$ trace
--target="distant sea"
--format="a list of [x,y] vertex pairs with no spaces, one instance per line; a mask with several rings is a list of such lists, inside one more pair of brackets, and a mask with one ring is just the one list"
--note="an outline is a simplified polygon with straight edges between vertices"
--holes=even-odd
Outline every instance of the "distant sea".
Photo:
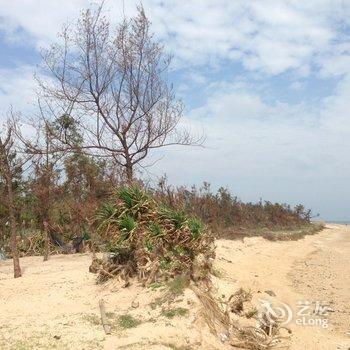
[[350,221],[337,221],[327,220],[326,223],[333,223],[337,224],[350,225]]

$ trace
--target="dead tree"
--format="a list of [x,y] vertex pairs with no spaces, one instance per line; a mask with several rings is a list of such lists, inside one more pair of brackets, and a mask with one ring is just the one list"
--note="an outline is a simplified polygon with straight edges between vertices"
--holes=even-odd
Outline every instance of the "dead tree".
[[[39,156],[39,160],[37,164],[41,169],[41,178],[38,184],[41,188],[41,192],[43,195],[43,199],[41,207],[41,215],[43,227],[44,237],[44,261],[47,261],[49,257],[50,247],[50,231],[49,233],[50,211],[53,200],[53,195],[52,197],[54,178],[55,176],[54,171],[54,167],[57,160],[57,153],[53,152],[51,138],[48,124],[45,121],[44,128],[44,147],[41,153],[36,152]],[[43,160],[40,165],[40,158],[43,158]]]
[[55,199],[54,196],[55,181],[57,176],[55,169],[57,164],[65,154],[65,150],[55,143],[51,130],[55,126],[50,124],[45,116],[39,100],[38,104],[40,115],[31,122],[26,124],[26,128],[32,129],[32,138],[27,138],[22,134],[23,125],[18,125],[18,123],[14,123],[15,126],[14,131],[21,145],[23,152],[33,158],[33,162],[35,173],[34,192],[38,200],[37,213],[42,226],[44,245],[44,261],[47,261],[49,257],[50,247],[50,212]]
[[[95,10],[86,10],[74,27],[66,26],[61,33],[61,43],[54,45],[43,54],[44,66],[51,76],[49,82],[39,81],[42,91],[51,112],[54,116],[65,115],[68,121],[73,119],[80,131],[83,138],[79,148],[87,154],[110,157],[125,170],[127,181],[133,181],[135,165],[144,165],[144,161],[152,150],[172,145],[192,145],[202,143],[202,138],[194,138],[187,127],[180,128],[180,123],[183,113],[183,104],[176,99],[172,86],[166,80],[171,57],[164,52],[164,47],[154,37],[150,30],[150,24],[142,7],[139,6],[137,15],[129,20],[125,20],[114,29],[102,13],[102,5]],[[63,133],[56,135],[65,146],[73,147],[70,139]]]
[[0,176],[4,181],[6,189],[6,197],[4,201],[8,211],[10,226],[11,237],[10,240],[11,251],[13,260],[14,272],[14,278],[21,277],[21,271],[19,259],[19,255],[17,241],[17,230],[15,200],[15,195],[13,187],[14,174],[19,171],[20,165],[16,161],[16,152],[14,147],[13,128],[9,122],[7,122],[0,131]]

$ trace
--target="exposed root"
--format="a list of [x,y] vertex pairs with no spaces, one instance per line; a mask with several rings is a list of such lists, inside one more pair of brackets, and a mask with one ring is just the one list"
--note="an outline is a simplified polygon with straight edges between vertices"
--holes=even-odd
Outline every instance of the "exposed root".
[[114,278],[117,276],[124,280],[126,285],[128,283],[129,279],[135,272],[135,268],[130,264],[115,264],[112,259],[105,260],[94,258],[91,265],[90,264],[89,271],[92,273],[98,273],[97,282],[98,284],[105,282],[109,279]]
[[242,348],[246,349],[257,350],[261,350],[275,348],[289,348],[289,337],[284,337],[276,335],[275,336],[271,336],[265,333],[263,329],[256,327],[244,327],[233,331],[232,334],[236,339],[231,339],[229,343],[233,346]]
[[[225,302],[217,300],[212,296],[209,289],[193,286],[192,288],[202,305],[202,314],[210,330],[214,335],[219,336],[224,341],[233,346],[245,349],[258,350],[277,348],[289,348],[289,343],[290,337],[278,335],[280,328],[274,324],[274,332],[267,333],[262,326],[241,326],[237,320],[232,320],[230,316],[230,312],[243,314],[243,301],[251,301],[251,293],[241,289],[235,293]],[[269,324],[266,329],[270,329]]]
[[232,295],[230,297],[227,303],[226,311],[228,312],[232,312],[238,314],[242,313],[243,311],[243,306],[244,302],[251,301],[252,297],[252,295],[250,291],[246,291],[245,289],[241,288],[239,290]]
[[195,293],[202,305],[202,314],[210,330],[214,335],[223,334],[227,333],[228,329],[230,325],[230,319],[227,313],[222,310],[218,301],[214,299],[214,298],[210,293],[207,288],[200,288],[194,285],[190,287]]

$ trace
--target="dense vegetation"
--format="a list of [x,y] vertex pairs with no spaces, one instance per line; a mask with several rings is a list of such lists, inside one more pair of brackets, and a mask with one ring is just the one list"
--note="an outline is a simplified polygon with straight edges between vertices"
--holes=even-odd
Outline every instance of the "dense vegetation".
[[[22,253],[37,254],[42,254],[43,250],[42,226],[43,213],[47,211],[51,237],[52,241],[68,243],[78,236],[87,238],[102,232],[95,224],[102,214],[108,215],[111,203],[120,189],[125,185],[121,169],[106,161],[100,161],[88,156],[77,153],[63,159],[52,169],[53,179],[49,184],[43,183],[42,174],[39,166],[26,178],[18,169],[14,183],[16,211],[16,218],[21,239],[20,246]],[[291,230],[301,228],[310,223],[312,213],[301,205],[292,208],[288,205],[268,202],[244,203],[226,189],[221,187],[215,194],[210,188],[209,184],[205,183],[199,188],[193,186],[190,190],[184,187],[174,188],[166,184],[163,177],[156,186],[147,186],[158,202],[180,213],[185,213],[201,220],[216,236],[232,231],[232,239],[236,230],[264,228],[271,230]],[[6,195],[0,195],[0,229],[1,233],[0,249],[9,251],[9,235],[8,210],[5,201]],[[37,235],[37,246],[30,247],[30,241],[26,238]],[[0,181],[0,190],[2,194],[6,191],[4,184]],[[134,224],[130,218],[123,218],[126,224]],[[45,197],[49,186],[50,197]],[[140,186],[147,187],[139,181]]]
[[307,209],[302,205],[292,207],[288,204],[272,203],[268,201],[263,202],[262,200],[256,203],[244,203],[236,196],[232,195],[228,189],[222,187],[215,193],[210,189],[210,184],[205,181],[201,187],[192,186],[190,190],[185,187],[172,188],[166,184],[166,178],[159,180],[159,186],[156,192],[160,199],[168,205],[177,208],[181,208],[200,218],[210,227],[212,231],[220,235],[224,231],[228,229],[237,229],[242,228],[251,229],[264,228],[272,230],[292,230],[310,224],[311,218],[311,210]]

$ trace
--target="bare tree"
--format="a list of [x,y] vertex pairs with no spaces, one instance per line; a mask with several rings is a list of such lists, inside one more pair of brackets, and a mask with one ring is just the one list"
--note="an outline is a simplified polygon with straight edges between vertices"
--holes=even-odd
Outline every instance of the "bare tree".
[[14,268],[14,277],[16,278],[21,277],[21,272],[17,242],[17,230],[15,201],[14,184],[14,180],[15,174],[21,171],[21,165],[16,160],[16,153],[14,145],[13,128],[10,122],[8,120],[2,127],[0,131],[0,178],[2,178],[5,184],[6,192],[6,198],[4,198],[4,203],[7,208],[10,222],[11,242],[11,250]]
[[[142,7],[138,7],[137,16],[129,20],[124,20],[115,29],[102,14],[102,5],[96,9],[84,11],[74,27],[65,26],[60,37],[61,43],[54,45],[43,54],[45,66],[50,75],[49,80],[39,82],[50,111],[55,116],[65,116],[68,123],[73,119],[83,136],[82,142],[79,146],[86,154],[111,157],[124,168],[128,181],[132,181],[134,174],[134,167],[143,163],[151,150],[171,145],[191,145],[200,143],[202,138],[194,139],[187,128],[180,128],[180,123],[183,113],[183,104],[176,99],[172,86],[167,82],[166,75],[172,58],[164,53],[164,48],[154,37],[150,30],[150,23]],[[72,147],[69,137],[63,132],[56,136],[66,145]]]

